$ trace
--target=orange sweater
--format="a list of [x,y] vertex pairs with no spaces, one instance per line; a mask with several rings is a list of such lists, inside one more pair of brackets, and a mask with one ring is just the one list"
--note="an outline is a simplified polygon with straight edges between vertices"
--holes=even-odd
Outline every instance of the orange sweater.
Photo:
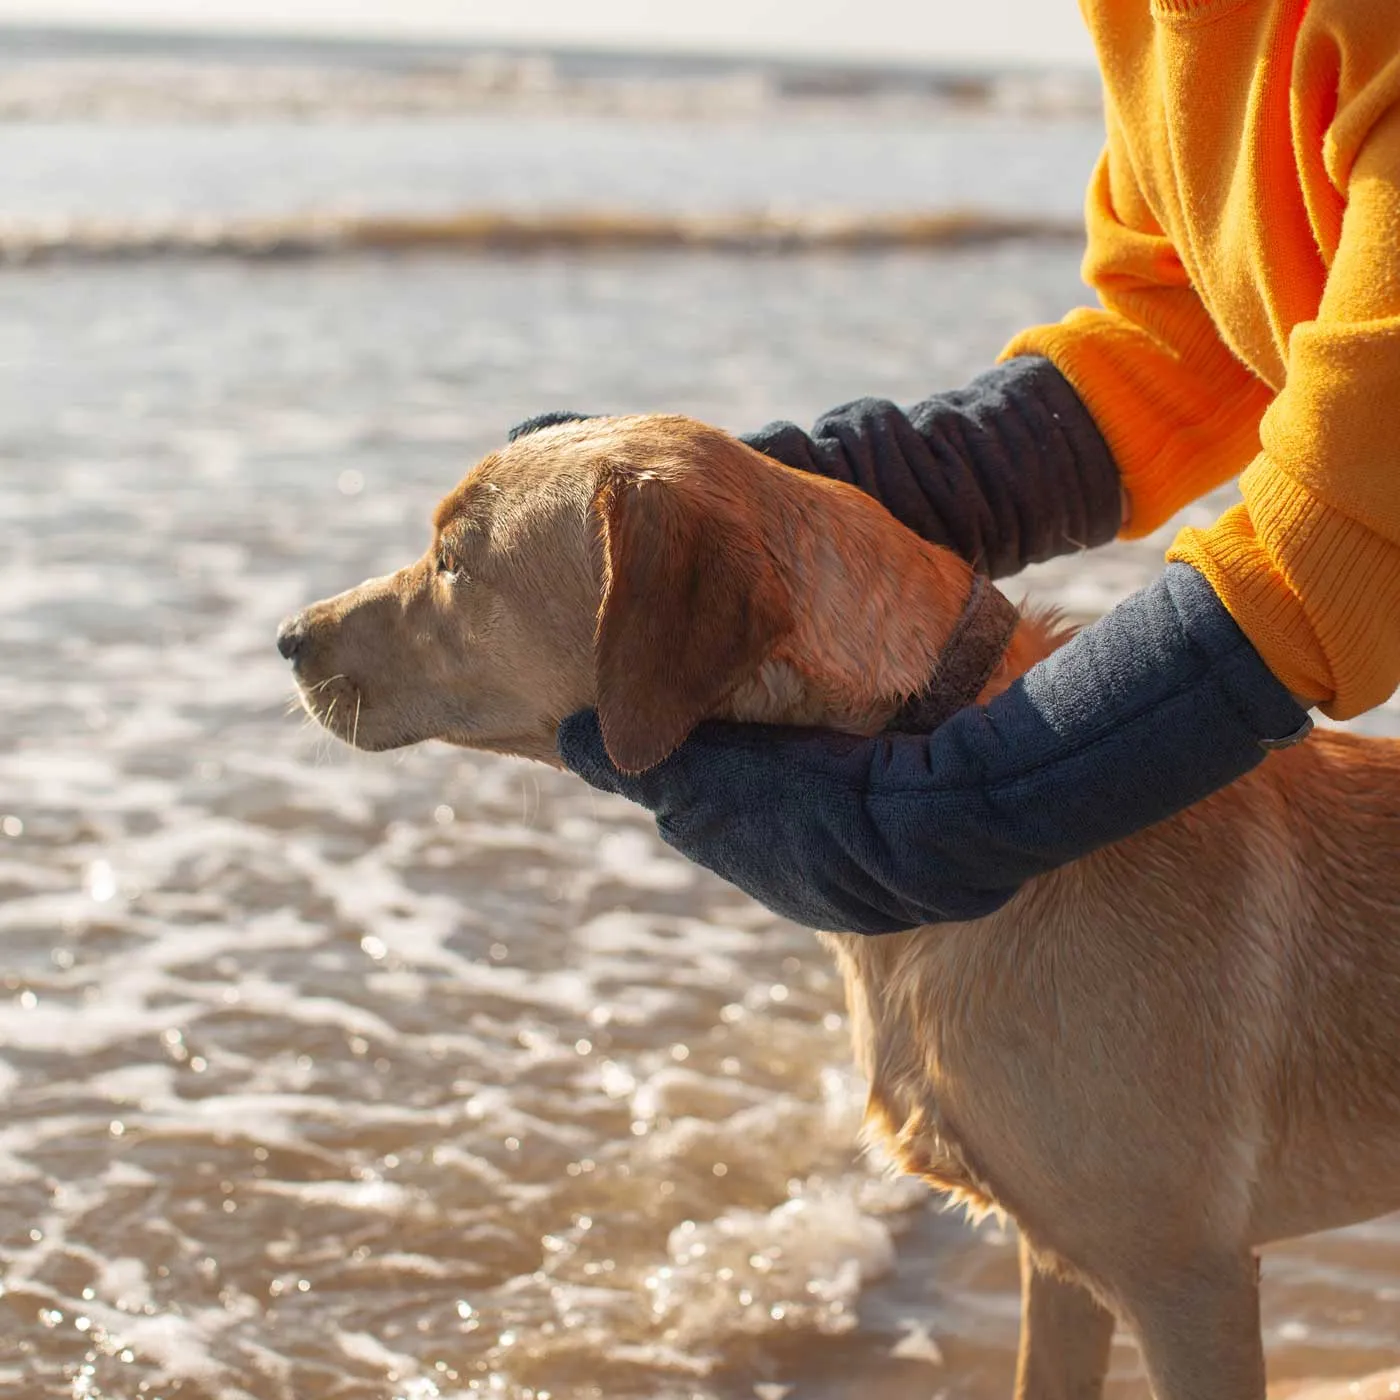
[[1046,354],[1081,394],[1116,456],[1130,501],[1127,537],[1152,531],[1186,503],[1241,471],[1242,500],[1207,530],[1182,530],[1168,554],[1201,570],[1280,680],[1339,719],[1381,704],[1400,683],[1400,0],[1080,0],[1103,65],[1108,141],[1088,194],[1085,275],[1102,304],[1018,335],[1004,354]]

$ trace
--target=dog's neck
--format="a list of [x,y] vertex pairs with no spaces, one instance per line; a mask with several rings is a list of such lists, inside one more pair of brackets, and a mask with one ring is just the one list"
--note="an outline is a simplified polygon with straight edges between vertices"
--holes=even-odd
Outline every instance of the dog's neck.
[[[972,569],[949,551],[929,544],[898,525],[878,505],[843,488],[836,495],[827,483],[806,479],[816,487],[800,494],[801,509],[789,518],[780,558],[787,573],[795,609],[795,628],[754,679],[733,692],[724,717],[749,722],[820,725],[869,735],[883,730],[906,699],[938,684],[939,661],[967,602],[972,584]],[[1001,659],[978,698],[984,704],[1057,646],[1064,633],[1052,613],[1024,612]]]

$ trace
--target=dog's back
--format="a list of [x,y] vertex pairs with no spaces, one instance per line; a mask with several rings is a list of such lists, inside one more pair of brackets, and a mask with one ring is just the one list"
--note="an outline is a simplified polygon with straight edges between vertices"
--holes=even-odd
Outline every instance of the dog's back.
[[1248,1246],[1400,1209],[1400,862],[1400,742],[1323,731],[1193,809],[1033,884],[1000,913],[980,922],[870,940],[832,938],[849,981],[859,1055],[871,1077],[871,1125],[903,1163],[977,1206],[1008,1209],[1044,1250],[1087,1263],[1103,1253],[1202,1245],[1202,1235]]

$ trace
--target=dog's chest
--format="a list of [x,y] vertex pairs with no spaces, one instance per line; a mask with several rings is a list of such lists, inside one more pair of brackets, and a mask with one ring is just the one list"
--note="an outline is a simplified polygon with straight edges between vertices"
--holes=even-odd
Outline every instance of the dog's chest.
[[826,936],[845,977],[855,1059],[869,1081],[864,1132],[871,1144],[878,1144],[900,1170],[923,1179],[978,1215],[1003,1209],[999,1194],[972,1141],[946,1110],[938,1066],[943,1058],[938,1052],[941,1027],[934,1007],[920,998],[921,1012],[913,1014],[908,998],[890,995],[891,985],[868,965],[868,948],[853,947],[834,936]]
[[936,1189],[949,1195],[955,1204],[965,1207],[974,1218],[1006,1209],[994,1183],[966,1141],[940,1110],[934,1085],[926,1082],[916,1087],[887,1083],[878,1074],[871,1082],[866,1111],[865,1134],[873,1143],[877,1143],[903,1172],[920,1177]]

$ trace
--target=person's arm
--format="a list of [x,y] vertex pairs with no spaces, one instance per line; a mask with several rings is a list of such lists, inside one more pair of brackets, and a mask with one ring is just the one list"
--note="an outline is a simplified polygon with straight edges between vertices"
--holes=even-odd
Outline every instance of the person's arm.
[[825,413],[808,432],[781,420],[742,437],[744,442],[788,466],[854,484],[921,536],[954,551],[976,569],[995,578],[1016,573],[1028,564],[1107,542],[1116,536],[1123,521],[1122,490],[1114,460],[1091,416],[1061,373],[1043,356],[1027,355],[993,367],[961,389],[936,394],[905,410],[878,398],[862,398]]
[[1336,112],[1327,134],[1327,168],[1346,212],[1316,318],[1292,328],[1285,381],[1276,397],[1230,355],[1134,185],[1112,111],[1108,114],[1109,142],[1089,193],[1087,277],[1100,293],[1101,309],[1075,311],[1057,326],[1034,328],[1013,340],[1006,355],[1044,354],[1066,375],[1104,432],[1130,496],[1126,537],[1154,530],[1186,502],[1240,471],[1242,501],[1207,530],[1183,530],[1167,557],[1196,567],[1281,681],[1336,719],[1353,717],[1384,701],[1400,683],[1400,475],[1395,467],[1400,422],[1400,78],[1394,60],[1400,12],[1334,3],[1316,8],[1342,63]]
[[1100,298],[1098,308],[1077,308],[1059,323],[1027,329],[1011,341],[998,364],[960,390],[936,394],[906,410],[880,399],[861,399],[821,416],[809,433],[783,421],[743,436],[747,443],[792,467],[845,480],[877,499],[907,526],[997,579],[1031,563],[1123,537],[1147,535],[1187,503],[1239,472],[1258,449],[1258,426],[1272,393],[1233,356],[1188,280],[1180,260],[1136,188],[1112,111],[1107,114],[1109,140],[1087,191],[1084,277]]
[[[1205,576],[1276,675],[1335,719],[1348,719],[1385,701],[1400,683],[1400,104],[1399,100],[1358,134],[1344,106],[1335,125],[1334,176],[1348,199],[1340,237],[1316,319],[1295,327],[1290,338],[1286,385],[1263,419],[1259,452],[1241,479],[1242,502],[1208,529],[1182,531],[1167,557],[1191,564]],[[1357,106],[1377,107],[1373,84],[1357,97]]]
[[1191,284],[1177,252],[1156,221],[1136,185],[1115,112],[1105,113],[1108,139],[1087,191],[1084,278],[1097,295],[1099,306],[1073,309],[1062,321],[1022,331],[1003,350],[1003,364],[1029,354],[1048,358],[1069,382],[1102,433],[1118,469],[1128,501],[1122,536],[1135,539],[1152,532],[1187,504],[1239,473],[1257,452],[1259,424],[1273,393],[1235,357]]
[[[954,551],[974,568],[996,579],[1017,572],[1030,563],[1102,544],[1114,538],[1123,522],[1124,496],[1115,462],[1093,420],[1062,374],[1044,357],[1029,354],[990,368],[964,388],[933,395],[906,410],[876,397],[857,400],[825,413],[808,433],[789,421],[775,421],[741,439],[785,466],[852,484],[877,500],[897,519],[920,536]],[[511,439],[543,427],[591,416],[556,410],[532,417],[509,430]]]
[[968,706],[931,734],[864,738],[825,731],[714,724],[703,726],[671,756],[645,773],[624,775],[610,761],[593,711],[569,717],[559,730],[559,752],[565,764],[601,790],[619,793],[652,809],[662,839],[785,917],[827,931],[881,934],[921,925],[981,918],[1001,906],[1028,880],[1177,812],[1255,767],[1269,750],[1303,738],[1311,722],[1259,658],[1200,574],[1176,563],[1159,580],[1077,635],[985,707]]

